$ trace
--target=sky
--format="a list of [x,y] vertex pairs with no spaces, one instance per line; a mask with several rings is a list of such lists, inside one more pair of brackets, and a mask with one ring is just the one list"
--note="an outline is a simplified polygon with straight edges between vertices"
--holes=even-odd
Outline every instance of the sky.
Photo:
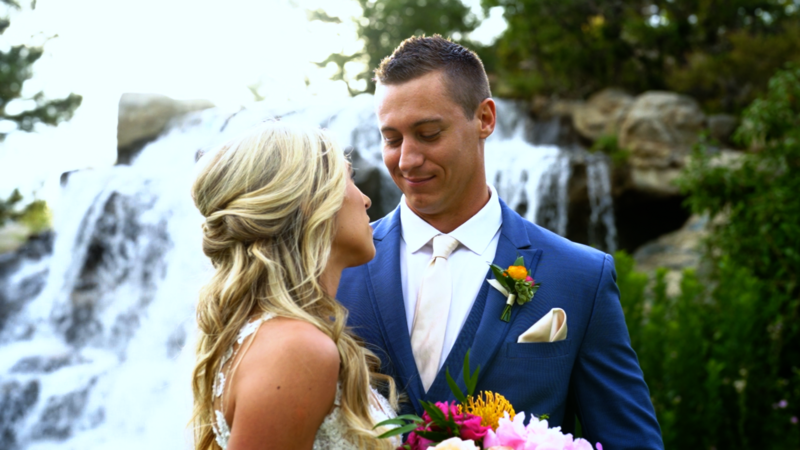
[[[344,83],[329,80],[335,67],[318,68],[313,62],[323,60],[331,53],[359,51],[361,45],[351,19],[335,24],[308,21],[306,11],[322,8],[330,15],[346,18],[360,16],[361,10],[356,0],[228,0],[224,2],[204,0],[37,0],[35,10],[24,4],[22,11],[9,11],[11,25],[0,38],[0,50],[16,44],[43,45],[45,54],[34,66],[34,77],[23,85],[23,96],[42,91],[50,98],[61,98],[73,92],[84,97],[72,120],[56,127],[40,126],[34,133],[12,132],[0,146],[0,197],[6,197],[16,186],[30,199],[33,195],[51,202],[57,200],[59,174],[70,170],[107,167],[115,163],[117,111],[120,95],[127,92],[156,93],[179,99],[206,99],[223,108],[245,106],[255,100],[248,86],[258,85],[259,93],[266,101],[307,103],[348,98]],[[495,8],[471,37],[482,42],[491,42],[506,27],[501,9]],[[463,0],[481,18],[480,0]],[[15,101],[6,106],[8,111],[27,107],[23,101]]]

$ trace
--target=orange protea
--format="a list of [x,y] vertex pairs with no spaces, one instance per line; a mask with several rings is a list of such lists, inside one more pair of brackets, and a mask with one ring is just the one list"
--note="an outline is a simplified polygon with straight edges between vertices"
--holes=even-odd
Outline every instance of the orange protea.
[[523,280],[528,276],[528,270],[523,266],[510,266],[507,270],[509,276],[513,279],[518,281]]
[[483,391],[474,397],[468,397],[466,403],[458,405],[459,414],[468,413],[482,418],[481,425],[491,427],[495,432],[498,426],[500,418],[504,417],[504,412],[508,412],[511,420],[515,418],[515,412],[510,402],[502,395],[488,391]]

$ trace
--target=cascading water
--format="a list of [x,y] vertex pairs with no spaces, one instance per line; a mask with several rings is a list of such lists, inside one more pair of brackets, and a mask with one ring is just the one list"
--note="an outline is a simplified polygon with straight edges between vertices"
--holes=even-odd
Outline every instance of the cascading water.
[[589,244],[601,248],[610,253],[616,252],[616,227],[614,219],[609,168],[607,156],[601,153],[588,153],[586,157],[587,187],[590,204]]
[[[40,242],[14,260],[0,261],[0,449],[186,448],[189,434],[186,429],[191,406],[189,379],[193,362],[194,308],[199,287],[208,277],[211,267],[200,248],[202,219],[189,197],[196,153],[218,144],[269,118],[316,123],[332,130],[349,147],[362,185],[372,185],[374,207],[379,215],[393,209],[400,197],[381,161],[381,137],[377,129],[370,95],[356,97],[345,105],[322,106],[293,111],[276,110],[261,106],[236,112],[208,110],[185,117],[160,138],[147,146],[132,165],[71,174],[56,214],[55,240]],[[542,219],[548,227],[564,235],[567,222],[567,184],[569,180],[569,156],[554,146],[533,146],[524,139],[531,126],[526,114],[514,102],[498,101],[498,128],[486,145],[487,179],[510,206],[528,219]],[[597,164],[589,177],[593,196],[608,194],[607,165]],[[614,221],[607,222],[610,205],[600,201],[595,222],[604,223],[611,233]]]

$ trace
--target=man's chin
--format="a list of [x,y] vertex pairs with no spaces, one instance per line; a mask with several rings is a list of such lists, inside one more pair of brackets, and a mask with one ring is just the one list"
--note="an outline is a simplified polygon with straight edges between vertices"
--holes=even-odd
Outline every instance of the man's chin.
[[438,196],[413,194],[412,195],[406,194],[406,203],[410,209],[419,215],[434,215],[439,214],[441,202]]

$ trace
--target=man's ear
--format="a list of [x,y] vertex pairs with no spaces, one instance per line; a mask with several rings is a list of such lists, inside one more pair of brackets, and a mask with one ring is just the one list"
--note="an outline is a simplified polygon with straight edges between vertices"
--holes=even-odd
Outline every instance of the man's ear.
[[493,133],[496,123],[496,105],[492,98],[487,98],[480,103],[476,111],[476,117],[479,121],[479,137],[482,139],[486,139]]

